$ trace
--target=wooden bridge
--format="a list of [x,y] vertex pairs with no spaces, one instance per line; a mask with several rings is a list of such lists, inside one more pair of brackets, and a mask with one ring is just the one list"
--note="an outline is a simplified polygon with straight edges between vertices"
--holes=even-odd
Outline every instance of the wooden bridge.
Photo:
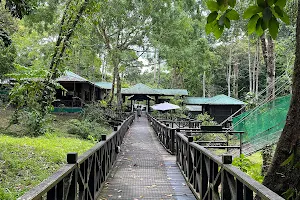
[[[67,158],[68,163],[42,183],[19,198],[21,200],[39,199],[56,200],[106,200],[121,199],[126,200],[159,199],[170,199],[187,200],[196,199],[213,200],[217,199],[228,200],[248,200],[252,199],[283,200],[283,198],[274,193],[266,187],[255,181],[231,164],[232,159],[230,155],[217,156],[203,146],[193,141],[192,133],[206,132],[195,125],[188,129],[173,128],[148,115],[136,120],[131,116],[122,122],[120,126],[115,128],[114,132],[108,136],[102,135],[102,141],[78,158],[76,153],[68,153]],[[224,148],[231,148],[225,140],[222,144]],[[217,133],[218,130],[211,130]]]

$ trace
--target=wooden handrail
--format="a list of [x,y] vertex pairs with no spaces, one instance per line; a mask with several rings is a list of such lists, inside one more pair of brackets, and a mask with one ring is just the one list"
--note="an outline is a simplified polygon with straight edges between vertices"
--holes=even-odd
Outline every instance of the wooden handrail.
[[198,199],[204,199],[208,198],[229,200],[233,199],[252,200],[257,196],[265,200],[284,200],[284,199],[263,185],[259,183],[240,170],[229,163],[224,162],[224,157],[232,159],[231,155],[224,155],[223,159],[215,155],[210,151],[204,147],[194,142],[190,142],[186,136],[180,133],[176,133],[176,141],[177,139],[176,147],[177,151],[176,152],[177,164],[181,170],[188,184]]
[[[283,198],[250,177],[239,169],[231,165],[232,159],[232,155],[224,155],[220,157],[214,154],[209,150],[193,141],[193,136],[188,136],[179,131],[176,131],[174,141],[169,137],[168,130],[173,130],[148,114],[148,118],[159,139],[166,149],[170,151],[170,142],[174,142],[174,151],[171,152],[176,155],[177,164],[185,178],[189,186],[197,198],[198,199],[212,199],[233,200],[231,199],[240,200],[252,200],[258,198],[265,200],[284,200]],[[215,131],[201,131],[201,127],[197,132],[208,133],[214,133]],[[230,134],[242,134],[242,132],[230,132],[226,131]],[[220,133],[224,133],[224,131],[217,131]],[[236,148],[239,146],[232,146],[232,148]],[[192,131],[190,129],[185,129],[184,130]],[[226,143],[228,141],[222,141]],[[228,146],[224,146],[226,149]]]
[[159,140],[168,152],[172,154],[175,154],[176,151],[175,146],[175,135],[176,129],[174,128],[172,128],[167,125],[162,123],[151,116],[152,115],[147,114],[148,119],[152,124],[152,126]]
[[100,191],[112,168],[116,159],[118,152],[117,150],[121,144],[126,132],[134,119],[134,115],[130,115],[119,127],[119,128],[107,137],[102,137],[107,139],[100,142],[83,154],[77,159],[77,153],[75,157],[74,154],[67,154],[73,156],[70,162],[62,167],[57,171],[37,186],[18,198],[18,200],[36,200],[45,199],[49,200],[56,199],[70,200],[83,199],[88,199],[95,200],[99,195]]

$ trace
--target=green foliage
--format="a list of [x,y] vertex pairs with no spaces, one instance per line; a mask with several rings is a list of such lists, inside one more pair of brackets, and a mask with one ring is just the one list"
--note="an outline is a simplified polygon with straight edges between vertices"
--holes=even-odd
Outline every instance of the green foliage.
[[0,2],[0,54],[0,61],[1,65],[0,70],[0,79],[4,78],[5,74],[10,72],[14,69],[13,64],[14,61],[17,53],[16,54],[16,49],[14,45],[12,45],[11,35],[17,30],[16,23],[16,22],[11,16],[9,12],[5,9],[4,5],[5,4]]
[[[26,108],[19,110],[18,122],[25,128],[26,135],[31,136],[38,136],[44,134],[48,132],[52,132],[53,130],[50,125],[50,123],[53,119],[52,116],[47,114],[48,115],[44,116],[40,112],[36,110],[33,110]],[[15,120],[17,118],[12,118],[12,120]]]
[[232,165],[233,165],[240,168],[240,170],[246,173],[250,176],[257,181],[261,183],[263,179],[263,178],[261,175],[261,164],[256,162],[251,161],[249,158],[245,157],[246,156],[242,154],[240,157],[237,157],[233,159]]
[[238,157],[234,158],[233,162],[231,163],[235,166],[239,167],[241,170],[241,171],[245,172],[249,171],[249,168],[250,170],[252,164],[250,160],[251,159],[246,158],[244,154],[241,154],[240,157]]
[[40,33],[37,30],[29,28],[23,20],[18,23],[19,24],[19,28],[18,32],[13,35],[12,38],[14,42],[13,44],[18,52],[18,55],[15,61],[18,64],[27,67],[32,67],[39,68],[42,66],[48,66],[50,61],[51,55],[53,52],[53,48],[54,42],[50,41],[45,41],[45,38],[54,37],[51,33],[46,32]]
[[236,0],[223,1],[219,0],[215,1],[216,0],[209,0],[207,3],[207,7],[212,12],[208,15],[207,20],[207,22],[205,30],[207,34],[213,33],[214,35],[217,39],[221,36],[223,32],[225,27],[229,29],[231,25],[231,21],[233,20],[237,20],[239,19],[239,15],[237,11],[232,8],[234,8],[236,4]]
[[89,139],[93,141],[100,141],[101,137],[101,135],[105,134],[107,135],[110,133],[111,129],[109,129],[105,126],[101,126],[101,125],[94,121],[90,121],[85,119],[83,120],[73,119],[72,121],[71,119],[69,126],[68,133],[71,134],[77,135],[84,139]]
[[81,119],[75,119],[71,120],[69,125],[68,132],[70,134],[78,135],[79,136],[84,139],[89,139],[93,141],[99,141],[101,137],[101,135],[106,134],[110,134],[112,130],[109,128],[105,114],[106,114],[103,106],[105,106],[105,101],[102,101],[102,103],[95,104],[89,105],[85,108],[84,108],[82,113],[81,115]]
[[284,199],[289,200],[295,200],[299,199],[300,193],[299,191],[296,190],[298,189],[290,188],[282,194],[284,198]]
[[55,89],[62,88],[58,83],[54,82],[49,83],[46,79],[48,75],[48,70],[41,68],[29,68],[16,65],[18,72],[8,75],[17,81],[13,88],[10,92],[10,104],[14,105],[17,108],[15,112],[16,112],[15,117],[12,122],[16,123],[20,122],[24,124],[28,131],[27,134],[33,136],[37,136],[43,134],[47,132],[48,128],[46,127],[48,123],[48,115],[53,108],[52,103],[55,99]]
[[280,166],[285,166],[289,164],[295,165],[294,164],[294,157],[295,155],[293,151],[290,156],[282,163],[281,162]]
[[[37,4],[38,1],[36,0],[6,0],[5,3],[5,7],[8,8],[11,13],[11,15],[17,18],[19,18],[21,19],[26,15],[30,14],[31,12]],[[1,2],[1,0],[0,0],[0,4]]]
[[83,153],[93,146],[93,142],[72,138],[59,137],[53,134],[49,135],[49,134],[35,138],[22,137],[22,138],[3,135],[0,134],[0,178],[1,182],[0,187],[0,200],[9,200],[16,199],[24,193],[38,184],[62,166],[66,161],[66,154],[70,152],[78,152],[79,155]]
[[102,108],[107,108],[108,105],[106,101],[104,100],[100,100],[99,102],[99,106]]
[[[8,10],[6,9],[5,4],[5,3],[0,1],[0,14],[1,12],[0,19],[0,47],[1,47],[0,49],[2,49],[2,45],[6,47],[7,47],[12,44],[11,36],[16,30],[16,22],[10,14]],[[2,63],[1,61],[0,63]]]
[[249,7],[245,10],[244,15],[243,14],[244,19],[250,19],[248,23],[248,33],[251,34],[255,32],[258,36],[261,36],[264,32],[264,31],[268,29],[270,34],[274,40],[276,38],[278,34],[279,24],[278,19],[282,20],[285,24],[289,24],[289,18],[284,9],[286,2],[286,0],[269,1],[263,0],[257,0],[257,5],[254,5]]
[[17,53],[14,45],[11,45],[7,47],[5,47],[4,42],[3,43],[0,39],[0,61],[1,65],[0,72],[0,79],[4,78],[5,76],[5,74],[13,72],[15,68],[14,67],[13,63],[16,57],[16,55]]
[[[243,17],[245,19],[249,19],[248,23],[247,28],[249,34],[255,33],[260,37],[267,29],[274,40],[277,37],[279,28],[279,19],[286,24],[289,24],[289,17],[284,10],[287,0],[278,0],[274,1],[264,0],[256,0],[256,5],[248,6],[244,12]],[[207,16],[206,34],[213,33],[217,39],[221,36],[223,32],[225,27],[229,29],[230,28],[231,20],[238,20],[239,16],[238,12],[233,9],[235,7],[236,1],[209,0],[207,3],[207,7],[212,12]]]
[[246,106],[246,110],[254,109],[257,105],[257,100],[255,98],[255,94],[250,92],[249,91],[246,95],[245,100]]
[[202,122],[201,124],[206,126],[210,126],[218,124],[212,120],[214,120],[214,118],[210,116],[206,111],[204,114],[201,114],[197,115],[196,119],[200,121],[202,121]]
[[184,101],[185,100],[178,95],[173,96],[175,97],[170,98],[170,103],[180,106],[182,106]]
[[104,101],[103,100],[101,104],[99,103],[87,105],[83,110],[82,114],[81,115],[82,118],[87,120],[91,122],[93,122],[93,121],[103,125],[107,124],[107,121],[105,117],[105,111],[103,105],[106,105],[102,103],[106,102]]

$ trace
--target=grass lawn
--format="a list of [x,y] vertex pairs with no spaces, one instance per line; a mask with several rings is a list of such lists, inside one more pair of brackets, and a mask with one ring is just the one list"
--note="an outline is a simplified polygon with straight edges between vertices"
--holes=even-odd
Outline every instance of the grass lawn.
[[23,136],[23,130],[21,126],[14,125],[7,130],[5,128],[8,124],[12,110],[0,110],[0,111],[0,192],[0,200],[10,200],[15,199],[30,189],[38,184],[62,166],[66,161],[66,154],[69,152],[77,152],[81,154],[93,146],[95,144],[90,141],[80,139],[66,133],[67,121],[77,116],[57,116],[53,123],[53,128],[55,129],[55,133],[33,138]]

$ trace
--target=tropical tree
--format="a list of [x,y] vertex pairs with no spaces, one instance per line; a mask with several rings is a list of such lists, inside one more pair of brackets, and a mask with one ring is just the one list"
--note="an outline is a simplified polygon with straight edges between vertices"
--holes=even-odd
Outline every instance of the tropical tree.
[[[298,190],[300,190],[299,175],[297,168],[300,158],[299,149],[300,145],[299,138],[299,126],[300,114],[297,108],[300,106],[300,81],[300,20],[300,1],[298,1],[298,15],[296,27],[297,27],[296,34],[296,49],[292,88],[293,92],[290,108],[287,117],[286,124],[277,145],[274,157],[271,165],[264,179],[263,184],[270,188],[275,192],[281,195],[286,195],[290,198],[299,198]],[[264,31],[269,30],[271,37],[275,39],[277,37],[279,25],[279,19],[288,24],[287,14],[283,10],[286,4],[286,0],[269,1],[257,0],[255,5],[251,6],[245,12],[243,17],[250,19],[248,23],[248,32],[251,33],[255,32],[259,35],[263,35]],[[226,17],[228,10],[235,6],[235,1],[231,1],[225,2],[217,1],[214,8],[218,5],[217,14]],[[216,32],[215,35],[218,36],[223,30],[225,25],[225,18],[223,23],[217,23],[221,18],[216,17],[211,21],[216,21],[214,26],[212,27],[211,32]]]
[[[76,1],[68,0],[65,5],[64,12],[62,16],[58,36],[54,48],[54,52],[51,57],[47,66],[39,66],[39,68],[34,68],[30,69],[26,68],[22,68],[21,72],[10,75],[15,78],[18,82],[10,94],[11,96],[11,102],[17,105],[15,116],[21,116],[17,113],[26,105],[28,106],[27,112],[28,116],[33,116],[33,121],[32,119],[35,135],[45,133],[44,121],[52,108],[52,104],[55,99],[54,94],[57,87],[55,80],[60,74],[62,70],[62,60],[68,45],[76,27],[79,22],[81,17],[87,6],[88,1]],[[36,79],[39,74],[42,80]],[[38,89],[32,89],[33,86]],[[31,122],[29,124],[31,127]],[[36,103],[29,103],[34,102]]]
[[4,2],[0,2],[0,54],[0,61],[1,65],[0,72],[0,79],[2,79],[3,78],[5,74],[10,72],[14,69],[13,64],[14,60],[16,56],[16,50],[14,45],[12,45],[11,35],[17,30],[16,22],[10,14],[5,8]]
[[109,101],[110,105],[114,98],[115,82],[117,85],[117,104],[119,109],[121,109],[122,100],[121,95],[121,79],[120,74],[124,71],[127,62],[137,60],[136,50],[145,49],[145,43],[147,43],[147,36],[149,32],[151,22],[150,13],[154,11],[153,5],[151,1],[124,1],[110,0],[112,1],[94,2],[93,6],[90,7],[89,16],[90,23],[95,26],[95,31],[98,36],[98,40],[102,42],[105,46],[107,61],[113,70],[113,77],[111,95],[111,97]]

